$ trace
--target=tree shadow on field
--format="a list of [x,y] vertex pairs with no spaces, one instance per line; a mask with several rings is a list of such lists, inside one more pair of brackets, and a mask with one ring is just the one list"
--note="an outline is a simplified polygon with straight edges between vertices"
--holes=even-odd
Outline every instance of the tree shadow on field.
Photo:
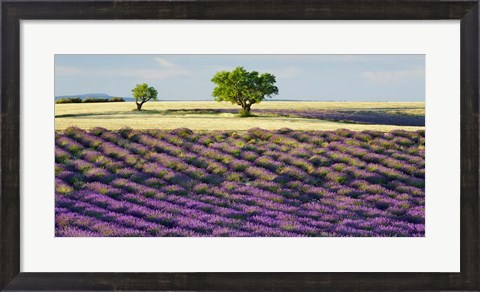
[[125,115],[133,115],[154,114],[160,114],[165,113],[165,111],[155,110],[143,110],[139,111],[137,110],[133,110],[131,111],[120,111],[116,112],[96,113],[92,113],[70,114],[63,114],[55,115],[55,118],[68,118],[89,117],[93,117],[100,116],[104,117],[108,116]]
[[164,110],[150,109],[144,109],[140,111],[133,109],[130,111],[121,111],[101,113],[91,113],[69,114],[63,114],[55,115],[55,118],[66,118],[87,117],[104,116],[127,115],[145,115],[153,114],[166,115],[168,116],[173,115],[204,114],[211,114],[234,113],[238,113],[238,110],[222,109],[168,109]]

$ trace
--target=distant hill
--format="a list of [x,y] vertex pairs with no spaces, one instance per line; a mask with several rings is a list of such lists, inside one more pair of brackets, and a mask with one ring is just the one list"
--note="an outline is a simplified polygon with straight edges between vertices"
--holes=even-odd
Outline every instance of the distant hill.
[[[55,100],[57,100],[63,98],[79,98],[83,100],[89,98],[105,98],[109,99],[114,97],[118,97],[120,96],[111,96],[107,94],[103,93],[88,93],[88,94],[68,95],[55,96]],[[133,101],[135,100],[131,97],[121,97],[122,98],[126,101]]]

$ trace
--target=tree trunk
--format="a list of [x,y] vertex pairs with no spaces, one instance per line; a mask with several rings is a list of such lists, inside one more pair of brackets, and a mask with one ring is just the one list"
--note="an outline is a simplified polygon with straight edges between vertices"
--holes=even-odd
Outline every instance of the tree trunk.
[[138,103],[137,101],[136,106],[137,104],[137,110],[140,111],[141,111],[141,108],[143,104],[143,101],[142,103]]
[[244,111],[246,112],[250,112],[251,106],[251,104],[245,104],[243,107]]

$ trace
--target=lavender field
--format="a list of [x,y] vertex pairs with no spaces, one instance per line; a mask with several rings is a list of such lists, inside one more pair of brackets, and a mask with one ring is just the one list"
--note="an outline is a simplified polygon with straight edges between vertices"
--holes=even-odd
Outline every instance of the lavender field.
[[98,127],[88,131],[72,127],[56,134],[55,166],[56,184],[56,236],[65,237],[79,236],[194,237],[297,237],[302,236],[325,237],[394,237],[413,237],[424,236],[424,199],[424,131],[411,131],[397,130],[389,132],[366,131],[358,132],[342,129],[335,131],[296,131],[285,129],[271,131],[254,128],[247,131],[224,131],[194,132],[184,128],[173,130],[140,130],[124,129],[115,132]]

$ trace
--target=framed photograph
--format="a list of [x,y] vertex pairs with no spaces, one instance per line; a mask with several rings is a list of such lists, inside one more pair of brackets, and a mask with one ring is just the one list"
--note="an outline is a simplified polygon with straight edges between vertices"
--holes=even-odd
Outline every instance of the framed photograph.
[[185,1],[2,1],[2,21],[0,233],[1,290],[201,290],[266,289],[309,290],[479,290],[479,74],[478,1]]

